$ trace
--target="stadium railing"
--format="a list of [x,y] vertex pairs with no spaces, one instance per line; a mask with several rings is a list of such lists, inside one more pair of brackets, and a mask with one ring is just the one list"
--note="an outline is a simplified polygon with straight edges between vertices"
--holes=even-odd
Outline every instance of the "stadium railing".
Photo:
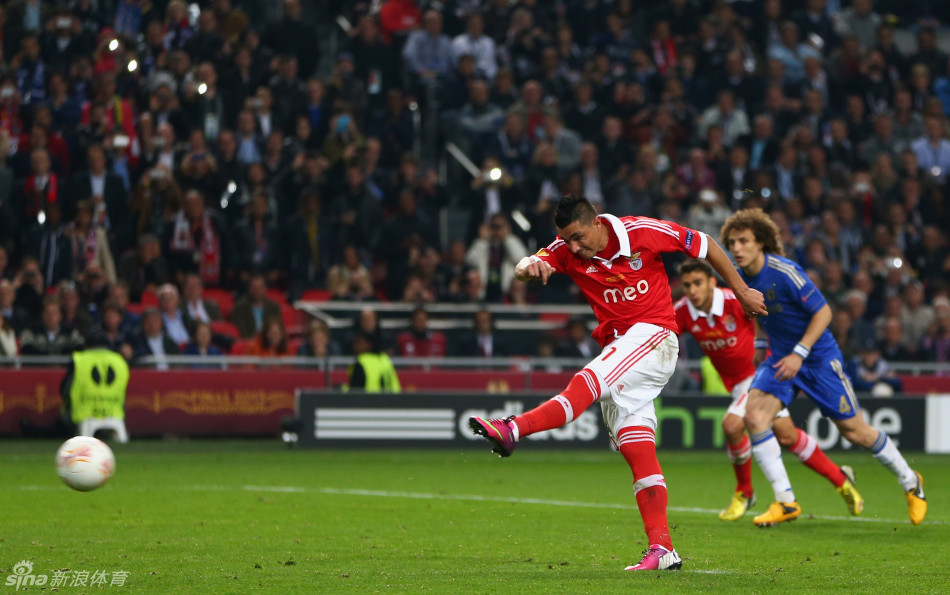
[[[166,365],[169,369],[184,368],[221,369],[255,367],[267,368],[278,367],[297,367],[328,371],[344,370],[355,361],[352,356],[334,356],[323,358],[294,356],[280,357],[266,357],[235,355],[212,356],[170,355],[162,357],[147,356],[135,360],[133,367],[152,368]],[[526,372],[556,369],[564,373],[579,369],[589,361],[582,358],[514,356],[510,357],[392,357],[395,368],[430,369],[493,369]],[[18,369],[26,367],[59,367],[67,365],[71,360],[70,356],[26,356],[0,357],[0,367]],[[915,376],[950,374],[950,364],[935,362],[897,362],[889,365],[896,373]],[[699,371],[700,361],[689,358],[681,363],[689,371]]]

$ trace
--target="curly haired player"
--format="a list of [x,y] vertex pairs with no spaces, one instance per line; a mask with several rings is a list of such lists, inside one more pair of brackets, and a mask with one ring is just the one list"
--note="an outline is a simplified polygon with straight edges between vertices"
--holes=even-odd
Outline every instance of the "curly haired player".
[[765,513],[756,517],[753,522],[762,527],[795,519],[801,514],[785,468],[781,461],[781,448],[771,428],[776,414],[791,402],[798,390],[804,392],[838,428],[844,438],[871,451],[876,459],[897,477],[905,493],[911,523],[917,525],[924,520],[927,508],[921,475],[911,468],[887,434],[871,427],[860,413],[860,406],[843,368],[843,355],[828,329],[833,314],[824,297],[798,264],[785,258],[778,227],[762,209],[746,209],[733,213],[722,228],[722,240],[732,253],[742,277],[748,284],[764,293],[769,316],[759,320],[759,327],[767,337],[771,354],[766,357],[765,345],[756,349],[757,368],[750,387],[745,422],[751,438],[753,454],[773,488],[776,499]]

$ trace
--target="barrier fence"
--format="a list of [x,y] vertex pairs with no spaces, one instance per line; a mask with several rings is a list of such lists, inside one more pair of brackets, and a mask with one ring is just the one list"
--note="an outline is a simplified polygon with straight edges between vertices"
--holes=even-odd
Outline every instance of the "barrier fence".
[[[399,395],[362,395],[325,389],[345,382],[345,368],[331,366],[302,368],[287,365],[262,369],[232,365],[226,370],[185,368],[163,371],[137,368],[132,371],[126,404],[126,423],[133,438],[169,434],[189,436],[279,436],[281,420],[300,411],[301,420],[313,422],[312,439],[327,445],[355,445],[360,441],[316,435],[318,415],[309,408],[375,409],[385,405],[393,417],[375,420],[385,425],[412,416],[414,407],[452,409],[454,433],[444,444],[458,446],[470,440],[458,429],[465,412],[475,409],[489,415],[510,414],[533,406],[565,387],[576,367],[566,367],[561,371],[539,370],[532,366],[512,368],[510,361],[507,367],[434,368],[421,365],[399,369],[406,392]],[[917,381],[920,386],[899,397],[885,399],[861,398],[872,421],[911,447],[935,452],[950,452],[950,432],[944,440],[941,429],[950,425],[950,378],[908,375],[906,381]],[[27,417],[36,425],[52,424],[61,411],[60,385],[66,370],[61,367],[26,367],[20,370],[0,369],[0,436],[20,436],[19,419]],[[718,421],[728,405],[728,398],[669,392],[659,403],[675,425],[661,428],[669,442],[685,447],[716,447]],[[602,445],[604,438],[598,415],[592,410],[589,417],[551,435],[550,443]],[[832,425],[824,429],[813,408],[806,399],[797,399],[792,410],[800,423],[816,436],[827,434],[829,440],[835,431]],[[303,400],[299,408],[295,405],[298,392]],[[302,443],[307,441],[307,431],[301,433]],[[379,441],[365,439],[366,443],[382,445]]]

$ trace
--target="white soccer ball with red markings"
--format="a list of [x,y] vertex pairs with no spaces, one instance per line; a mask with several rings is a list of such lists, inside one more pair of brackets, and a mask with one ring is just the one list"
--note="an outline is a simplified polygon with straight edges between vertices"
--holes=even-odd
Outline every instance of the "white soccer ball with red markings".
[[113,475],[115,467],[115,459],[111,448],[103,442],[93,437],[83,436],[77,436],[66,441],[60,446],[55,459],[57,473],[64,483],[75,490],[84,492],[94,490],[105,484]]

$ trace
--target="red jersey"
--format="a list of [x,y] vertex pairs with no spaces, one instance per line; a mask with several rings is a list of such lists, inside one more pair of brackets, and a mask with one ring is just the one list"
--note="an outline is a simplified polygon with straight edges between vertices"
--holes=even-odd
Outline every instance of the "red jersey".
[[617,217],[608,214],[598,215],[608,227],[608,250],[617,249],[610,259],[595,257],[591,260],[584,260],[573,255],[565,241],[558,236],[549,246],[538,251],[534,257],[549,264],[558,272],[567,274],[578,286],[591,306],[599,324],[591,335],[603,348],[638,322],[654,324],[678,332],[671,296],[669,280],[661,257],[661,253],[682,252],[694,258],[705,258],[709,240],[704,233],[682,227],[676,223],[644,217]]
[[754,323],[745,313],[739,301],[730,289],[721,289],[717,287],[713,289],[713,302],[709,314],[696,309],[685,296],[675,304],[676,319],[681,331],[691,333],[719,373],[727,390],[731,391],[736,384],[752,376],[755,372],[753,361],[755,332]]

